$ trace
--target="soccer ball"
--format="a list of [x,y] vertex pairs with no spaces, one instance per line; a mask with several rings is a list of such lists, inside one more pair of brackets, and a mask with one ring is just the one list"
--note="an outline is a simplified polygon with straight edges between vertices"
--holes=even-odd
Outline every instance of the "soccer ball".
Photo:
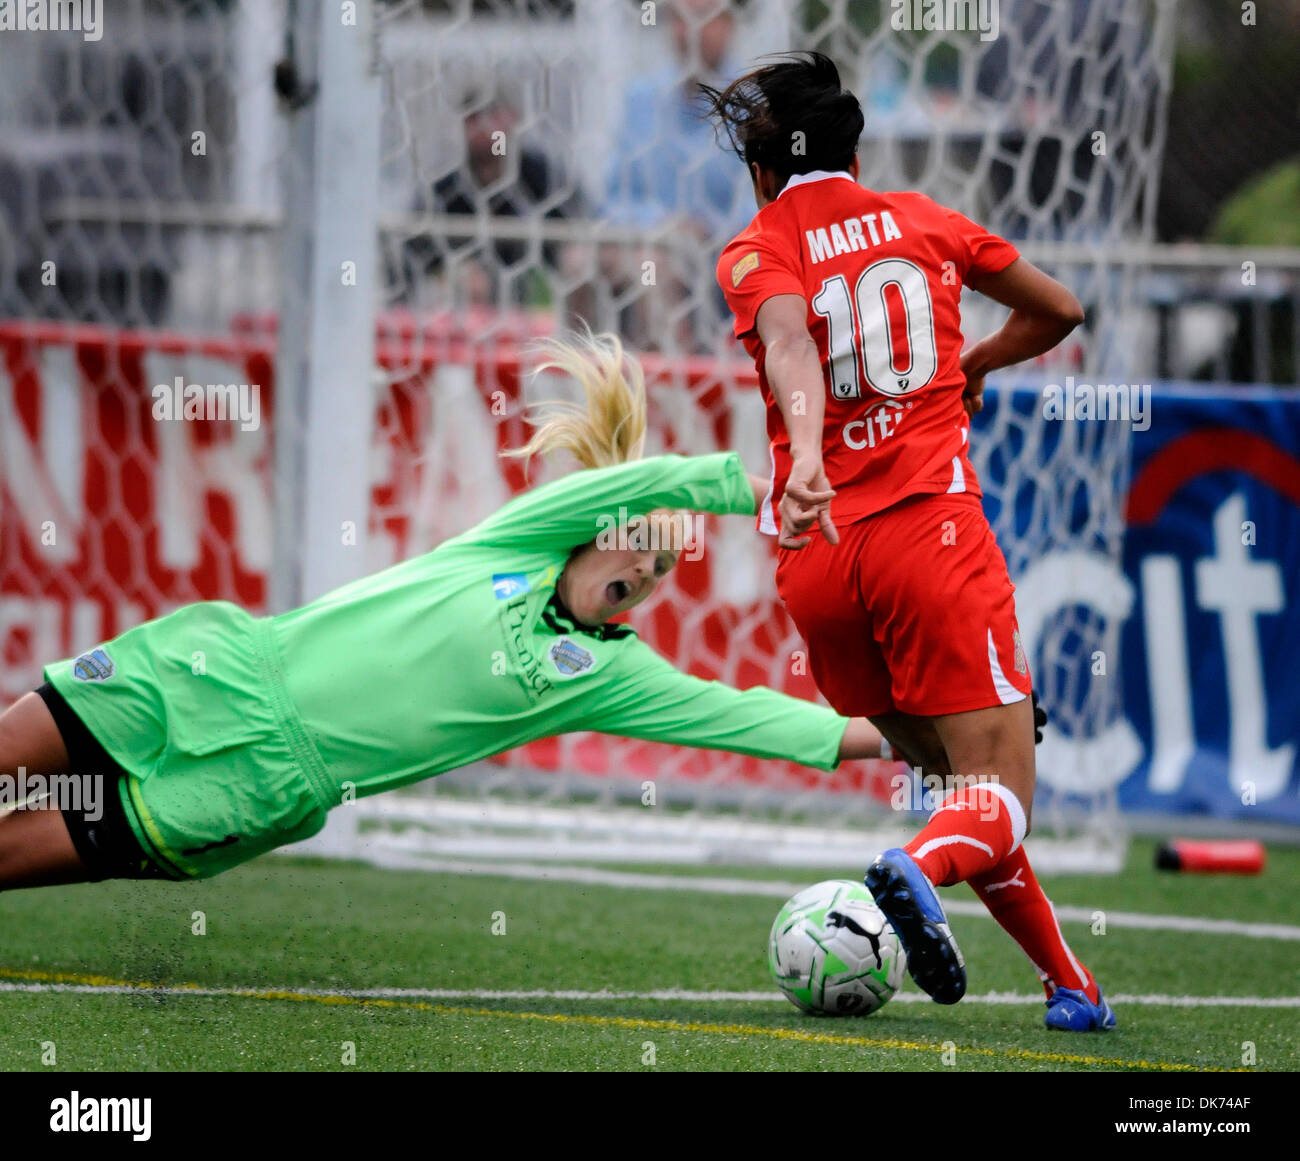
[[795,1006],[809,1014],[837,1016],[866,1016],[882,1007],[900,987],[906,967],[905,954],[894,931],[864,885],[850,880],[825,880],[798,893],[780,909],[769,936],[769,968],[774,982]]

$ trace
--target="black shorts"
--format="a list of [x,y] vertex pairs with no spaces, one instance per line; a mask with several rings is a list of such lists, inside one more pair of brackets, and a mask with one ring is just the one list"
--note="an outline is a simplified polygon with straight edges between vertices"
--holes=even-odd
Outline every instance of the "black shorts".
[[51,684],[45,683],[36,690],[51,713],[69,756],[69,769],[72,774],[101,776],[105,781],[99,818],[89,819],[85,809],[65,808],[61,812],[74,847],[88,871],[88,881],[96,882],[115,878],[148,879],[176,877],[160,867],[138,841],[125,814],[120,791],[121,783],[129,775],[108,754]]

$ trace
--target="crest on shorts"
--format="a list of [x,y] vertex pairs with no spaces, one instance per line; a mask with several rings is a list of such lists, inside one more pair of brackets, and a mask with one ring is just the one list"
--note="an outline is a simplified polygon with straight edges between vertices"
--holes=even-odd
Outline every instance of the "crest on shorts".
[[590,652],[567,638],[562,638],[550,648],[550,657],[558,673],[570,678],[589,669],[594,665],[594,657]]
[[733,264],[731,272],[731,278],[734,288],[738,287],[740,283],[746,275],[759,266],[759,253],[755,250],[745,255]]
[[114,664],[103,648],[99,648],[80,656],[75,661],[73,667],[73,673],[76,678],[82,681],[99,681],[106,680],[114,674],[115,669]]
[[1020,635],[1019,630],[1015,629],[1013,633],[1014,657],[1014,668],[1020,675],[1025,676],[1027,673],[1027,662]]

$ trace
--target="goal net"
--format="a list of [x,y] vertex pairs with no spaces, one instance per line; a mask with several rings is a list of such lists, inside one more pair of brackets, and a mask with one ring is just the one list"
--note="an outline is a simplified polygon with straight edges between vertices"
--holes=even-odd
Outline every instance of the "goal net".
[[[1116,867],[1122,839],[1114,788],[1136,759],[1118,704],[1118,627],[1127,610],[1112,580],[1119,555],[1128,435],[1125,423],[1061,423],[1042,413],[1048,384],[1135,380],[1144,372],[1130,327],[1136,245],[1149,240],[1170,66],[1171,6],[1157,0],[1021,0],[940,6],[852,0],[394,0],[359,6],[382,95],[375,125],[374,293],[356,307],[374,345],[372,382],[339,384],[323,369],[308,387],[314,395],[370,393],[371,429],[353,432],[365,471],[364,572],[425,551],[486,515],[531,481],[497,452],[523,442],[525,404],[569,385],[529,379],[529,340],[579,325],[617,332],[641,356],[650,380],[650,453],[737,450],[754,472],[768,462],[761,401],[712,277],[717,252],[754,212],[747,177],[688,101],[693,79],[725,80],[762,53],[814,47],[829,53],[864,104],[863,184],[922,190],[1003,234],[1072,288],[1089,310],[1086,326],[1047,359],[994,383],[971,441],[988,511],[1016,581],[1024,645],[1052,725],[1041,748],[1036,830],[1058,838],[1035,854],[1049,866]],[[0,148],[0,271],[0,570],[0,658],[6,699],[32,687],[42,660],[66,655],[191,599],[228,599],[268,612],[274,571],[271,512],[291,510],[272,464],[291,414],[277,384],[282,320],[307,289],[282,273],[286,230],[309,209],[285,194],[301,156],[284,120],[320,84],[285,3],[124,1],[107,12],[102,40],[47,34],[0,38],[0,108],[16,131]],[[849,868],[919,823],[927,803],[899,763],[850,763],[833,772],[592,735],[571,735],[340,811],[313,849],[411,866],[483,857],[650,863],[754,860]],[[815,699],[805,650],[774,592],[774,547],[743,520],[703,519],[688,557],[632,624],[680,669],[740,686],[760,684]],[[204,413],[185,423],[158,419],[156,388],[180,381],[259,387],[261,423]],[[963,329],[974,339],[998,323],[999,309],[968,295]],[[565,466],[537,467],[533,484]]]

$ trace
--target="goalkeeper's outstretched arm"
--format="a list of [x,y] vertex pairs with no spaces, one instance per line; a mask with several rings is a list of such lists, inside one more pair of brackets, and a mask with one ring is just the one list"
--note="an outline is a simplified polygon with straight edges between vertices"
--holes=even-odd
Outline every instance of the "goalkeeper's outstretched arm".
[[643,643],[632,638],[602,684],[593,683],[590,696],[582,700],[568,729],[587,729],[626,737],[786,760],[826,770],[834,769],[841,761],[882,756],[881,732],[865,718],[846,718],[824,706],[759,686],[742,691],[719,682],[707,681],[681,672]]

